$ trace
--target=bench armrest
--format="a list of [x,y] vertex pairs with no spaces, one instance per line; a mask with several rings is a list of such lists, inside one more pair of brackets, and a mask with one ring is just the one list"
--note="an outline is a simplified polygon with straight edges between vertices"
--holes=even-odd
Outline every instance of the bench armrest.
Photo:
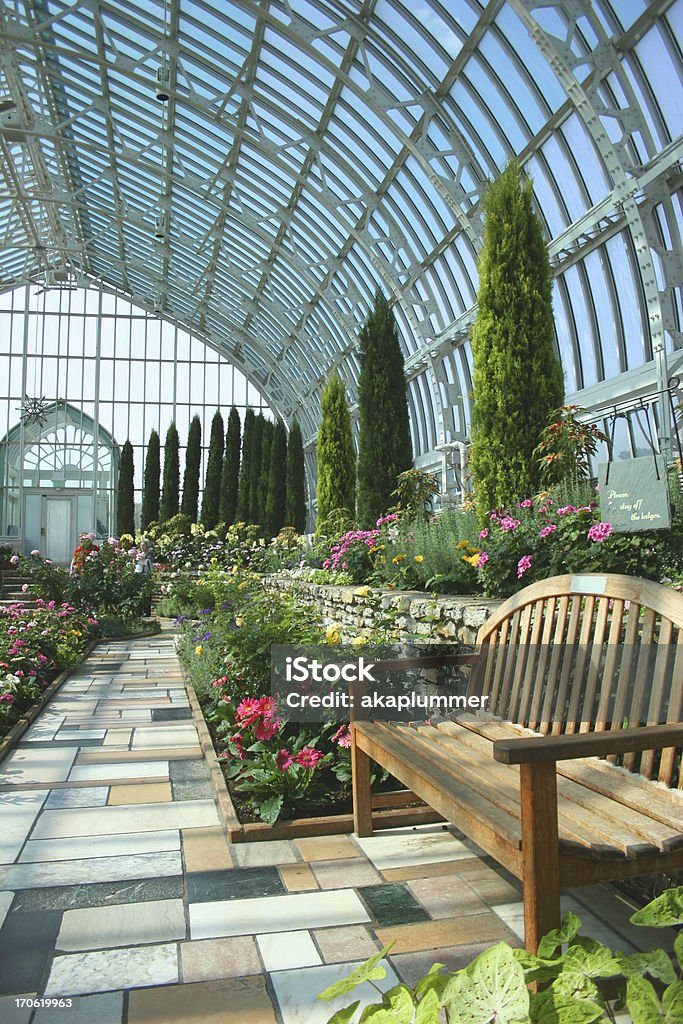
[[525,737],[495,741],[493,745],[494,759],[505,764],[529,764],[659,749],[683,745],[683,723],[671,724],[586,733],[579,733],[555,736]]

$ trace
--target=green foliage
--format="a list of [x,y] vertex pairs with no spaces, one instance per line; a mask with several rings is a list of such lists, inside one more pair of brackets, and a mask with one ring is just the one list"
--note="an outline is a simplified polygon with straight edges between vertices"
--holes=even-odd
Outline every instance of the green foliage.
[[478,581],[471,564],[463,559],[478,550],[476,515],[472,510],[444,510],[432,521],[400,519],[395,526],[387,525],[379,542],[381,549],[376,554],[374,580],[400,589],[429,591],[448,594],[468,594],[478,589]]
[[473,378],[472,438],[469,458],[480,510],[504,507],[540,489],[539,464],[533,455],[552,412],[561,405],[564,391],[561,365],[555,351],[552,305],[552,276],[540,222],[533,209],[531,182],[523,182],[519,167],[514,162],[488,188],[484,202],[486,220],[479,270],[478,316],[472,332]]
[[249,522],[252,444],[255,421],[255,415],[252,409],[248,408],[245,415],[243,430],[241,460],[239,478],[236,520],[244,523]]
[[183,482],[183,489],[181,511],[191,522],[197,522],[198,515],[199,485],[201,458],[201,422],[199,416],[195,415],[191,422],[188,435]]
[[144,473],[144,480],[140,526],[141,530],[145,531],[150,523],[158,521],[159,517],[160,489],[160,439],[156,430],[151,430],[147,450]]
[[275,424],[271,452],[268,492],[265,521],[266,532],[268,536],[273,537],[279,533],[284,524],[285,510],[287,495],[286,491],[287,481],[286,473],[287,461],[287,435],[284,423],[279,419]]
[[220,520],[228,526],[234,522],[236,513],[239,482],[241,436],[241,424],[238,410],[234,405],[229,414],[221,479]]
[[117,494],[117,533],[120,535],[124,533],[135,533],[134,502],[134,468],[133,449],[130,441],[126,440],[123,446],[119,466],[119,472]]
[[263,525],[264,509],[259,503],[259,488],[261,476],[262,452],[262,443],[265,420],[263,414],[259,413],[255,418],[252,441],[249,488],[249,503],[248,522],[256,524]]
[[358,385],[359,423],[359,443],[357,497],[357,517],[360,526],[370,527],[388,507],[400,474],[413,466],[403,360],[394,315],[388,302],[379,289],[376,294],[374,308],[360,334],[359,343],[361,366]]
[[160,503],[159,519],[163,523],[179,513],[179,439],[175,422],[172,422],[167,431],[164,448],[164,458],[162,492]]
[[[680,1024],[683,1019],[683,942],[675,941],[676,966],[662,949],[628,955],[612,951],[602,943],[580,935],[581,920],[571,913],[564,916],[561,927],[542,938],[536,955],[500,942],[477,956],[467,967],[452,974],[442,973],[443,964],[437,964],[412,988],[402,984],[380,994],[383,1000],[361,1008],[360,1000],[332,1015],[327,1024],[355,1024],[360,1009],[362,1024],[439,1024],[443,1019],[449,1024],[586,1024],[598,1021],[615,1023],[615,1011],[624,1006],[629,1018],[622,1009],[618,1018],[638,1024]],[[669,891],[631,917],[631,923],[660,927],[683,924],[683,888]],[[338,1000],[358,986],[387,977],[380,961],[391,951],[389,945],[317,997],[322,1000]],[[615,1003],[606,1000],[600,988],[599,979],[626,977],[626,989]],[[541,989],[529,991],[530,982],[543,982]],[[659,992],[646,975],[660,983]]]
[[225,428],[221,413],[217,409],[212,421],[201,513],[201,519],[203,526],[207,529],[213,529],[218,522],[220,505],[220,492],[223,461]]
[[298,422],[294,420],[290,429],[287,452],[286,496],[285,525],[294,527],[298,534],[303,534],[306,528],[305,473],[303,445],[301,430]]
[[261,462],[259,475],[258,494],[258,506],[262,511],[259,519],[264,520],[264,512],[267,508],[270,476],[270,463],[274,431],[274,425],[272,421],[267,419],[264,421],[263,432],[261,442]]
[[391,497],[395,499],[395,503],[389,511],[398,512],[400,516],[413,520],[427,521],[432,511],[433,499],[440,491],[436,475],[414,468],[401,473],[398,477],[397,487],[392,493]]
[[590,459],[596,455],[599,443],[608,441],[607,435],[594,424],[587,424],[576,418],[581,409],[576,405],[563,406],[551,414],[550,422],[542,431],[539,443],[534,454],[539,462],[541,481],[546,487],[566,481],[573,483],[588,479],[590,475]]
[[345,387],[336,372],[330,378],[321,395],[321,421],[317,442],[317,532],[321,532],[325,521],[334,510],[344,510],[352,520],[355,514],[356,494],[356,455]]

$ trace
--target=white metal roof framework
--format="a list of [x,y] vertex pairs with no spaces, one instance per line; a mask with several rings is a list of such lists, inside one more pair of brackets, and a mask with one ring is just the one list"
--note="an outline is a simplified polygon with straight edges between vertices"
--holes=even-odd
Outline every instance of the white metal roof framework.
[[411,417],[418,464],[435,464],[437,446],[464,438],[469,420],[470,358],[468,331],[476,312],[476,263],[482,236],[481,189],[515,155],[531,175],[556,274],[555,314],[568,391],[595,412],[625,397],[654,390],[683,362],[681,209],[683,0],[153,0],[0,0],[0,290],[31,281],[102,283],[183,326],[234,361],[286,421],[297,415],[310,442],[317,431],[320,388],[336,366],[354,396],[358,370],[356,338],[378,284],[393,299],[405,352]]

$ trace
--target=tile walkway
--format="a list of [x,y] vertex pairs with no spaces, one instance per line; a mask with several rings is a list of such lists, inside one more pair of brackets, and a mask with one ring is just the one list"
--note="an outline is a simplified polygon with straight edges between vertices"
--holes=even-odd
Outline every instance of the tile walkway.
[[[394,941],[385,988],[402,979],[411,984],[437,960],[455,970],[496,940],[518,942],[521,930],[519,889],[453,829],[439,826],[393,831],[362,840],[340,836],[227,846],[222,830],[170,633],[152,639],[102,644],[69,679],[0,767],[0,1020],[5,1024],[310,1024],[323,1024],[339,1005],[316,1002],[315,995],[386,943]],[[594,887],[566,903],[583,917],[589,932],[623,949],[632,949],[627,907],[606,887]],[[68,1008],[37,1008],[19,1002],[43,997],[70,1001]]]

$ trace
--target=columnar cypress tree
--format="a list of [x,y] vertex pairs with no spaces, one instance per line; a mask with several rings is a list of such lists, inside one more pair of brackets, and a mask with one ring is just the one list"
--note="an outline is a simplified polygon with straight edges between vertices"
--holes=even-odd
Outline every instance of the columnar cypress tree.
[[157,522],[159,518],[160,488],[160,440],[157,431],[153,429],[150,434],[147,450],[145,463],[143,492],[140,527],[143,533],[151,522]]
[[134,500],[134,458],[132,444],[127,440],[123,446],[120,459],[117,496],[117,532],[119,536],[125,533],[135,535]]
[[251,458],[252,442],[255,418],[253,410],[249,407],[246,411],[243,428],[241,463],[240,467],[236,516],[236,521],[248,523],[249,514],[251,470]]
[[284,423],[279,419],[275,424],[271,452],[268,495],[265,522],[267,536],[275,537],[284,525],[286,498],[287,435]]
[[159,517],[160,522],[164,522],[177,514],[179,510],[179,479],[180,475],[179,462],[179,438],[175,423],[172,422],[167,431],[164,448],[164,457],[163,478]]
[[222,470],[221,485],[220,520],[230,526],[235,520],[237,504],[239,477],[241,438],[241,424],[238,409],[233,405],[229,415],[225,444],[224,458]]
[[472,441],[470,460],[480,512],[483,516],[488,509],[504,506],[533,494],[540,487],[539,468],[534,452],[550,414],[563,403],[563,373],[555,348],[552,306],[552,277],[541,225],[533,209],[531,182],[523,182],[519,166],[513,162],[488,189],[484,200],[485,220],[484,239],[479,268],[478,316],[472,332],[473,375]]
[[305,475],[303,443],[302,436],[298,422],[294,420],[289,434],[287,450],[285,525],[291,525],[300,533],[304,533],[306,526]]
[[250,487],[249,508],[249,523],[263,525],[264,509],[259,506],[259,487],[262,453],[262,439],[265,420],[263,414],[259,413],[255,418],[252,442],[249,489]]
[[261,461],[258,490],[258,496],[259,506],[263,511],[261,515],[262,520],[265,520],[265,511],[267,507],[270,471],[270,461],[273,437],[274,433],[274,425],[271,420],[265,419],[264,421],[263,432],[261,442]]
[[209,449],[206,470],[201,515],[201,521],[206,529],[213,529],[218,521],[220,502],[220,492],[223,461],[225,428],[221,413],[217,410],[212,420]]
[[357,491],[358,521],[361,526],[372,526],[380,515],[389,507],[399,474],[412,467],[412,455],[403,360],[394,315],[384,295],[377,290],[374,308],[359,336],[361,364],[358,386],[359,423],[358,487]]
[[201,458],[201,422],[199,416],[195,414],[190,425],[186,452],[181,511],[184,515],[188,516],[191,522],[196,523],[198,516],[199,482]]
[[322,393],[321,400],[321,421],[317,442],[317,529],[321,532],[328,515],[338,509],[345,509],[352,519],[355,515],[356,493],[356,455],[345,387],[339,376],[335,373],[330,378]]

